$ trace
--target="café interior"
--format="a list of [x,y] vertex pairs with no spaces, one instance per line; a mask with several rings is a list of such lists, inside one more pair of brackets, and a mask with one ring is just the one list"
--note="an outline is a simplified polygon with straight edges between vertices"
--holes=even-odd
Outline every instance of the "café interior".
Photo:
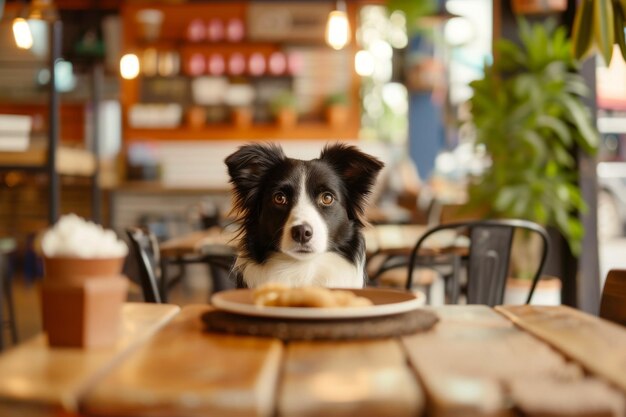
[[[626,175],[626,5],[623,0],[235,0],[0,0],[0,416],[449,416],[626,416]],[[305,172],[302,186],[325,181],[321,164],[341,183],[335,192],[329,184],[303,210],[297,186],[286,191],[292,165]],[[268,167],[278,147],[290,164]],[[357,273],[356,286],[341,280],[348,269]],[[296,254],[286,249],[290,244],[305,248]]]

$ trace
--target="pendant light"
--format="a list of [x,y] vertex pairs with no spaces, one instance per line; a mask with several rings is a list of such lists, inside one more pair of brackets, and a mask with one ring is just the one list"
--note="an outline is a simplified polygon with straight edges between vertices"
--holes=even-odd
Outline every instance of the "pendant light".
[[335,10],[331,11],[328,17],[325,34],[325,39],[328,45],[337,50],[344,48],[350,41],[351,36],[349,20],[348,19],[346,5],[344,0],[337,1]]
[[33,44],[33,39],[28,20],[41,20],[51,22],[58,20],[58,13],[54,5],[51,0],[33,0],[29,7],[25,3],[20,14],[13,21],[12,28],[15,41],[17,46],[22,49],[30,49]]

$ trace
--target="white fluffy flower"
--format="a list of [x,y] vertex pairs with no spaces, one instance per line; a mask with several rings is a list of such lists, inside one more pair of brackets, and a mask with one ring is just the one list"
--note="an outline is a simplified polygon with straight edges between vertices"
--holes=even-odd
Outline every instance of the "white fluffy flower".
[[118,239],[115,233],[111,230],[105,230],[101,226],[89,221],[83,219],[74,214],[70,214],[61,217],[54,227],[48,230],[44,235],[41,242],[42,250],[46,257],[68,257],[91,258],[105,258],[124,257],[128,253],[128,249],[126,245],[122,240]]

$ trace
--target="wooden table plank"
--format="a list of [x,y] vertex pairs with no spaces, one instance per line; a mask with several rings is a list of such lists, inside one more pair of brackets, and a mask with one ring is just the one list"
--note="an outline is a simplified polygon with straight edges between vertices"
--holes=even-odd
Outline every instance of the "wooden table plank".
[[217,415],[240,416],[270,416],[273,412],[274,393],[282,352],[282,344],[276,339],[221,335],[204,332],[200,317],[203,312],[208,311],[209,306],[186,306],[177,317],[146,344],[87,393],[82,403],[81,411],[87,415],[126,416],[132,415],[151,416],[198,416]]
[[417,372],[428,396],[430,416],[445,416],[515,415],[511,409],[507,389],[509,383],[521,381],[530,384],[535,380],[558,379],[562,381],[582,379],[582,370],[576,366],[567,363],[563,357],[539,340],[517,328],[507,319],[485,306],[472,305],[468,306],[447,306],[435,309],[441,320],[432,331],[402,337],[410,360]]
[[99,349],[48,348],[46,336],[42,334],[4,353],[0,358],[0,415],[49,415],[65,411],[73,412],[77,410],[78,397],[83,391],[117,363],[129,352],[156,331],[178,313],[180,307],[162,304],[128,303],[123,306],[121,336],[115,347]]
[[296,342],[288,344],[278,398],[278,415],[282,417],[319,416],[420,416],[424,405],[424,396],[411,370],[407,365],[405,356],[401,347],[397,340],[330,342]]
[[573,359],[591,372],[610,381],[626,393],[626,332],[623,327],[584,313],[566,306],[537,306],[526,305],[522,306],[500,306],[495,309],[510,319],[518,326],[548,343],[568,357]]

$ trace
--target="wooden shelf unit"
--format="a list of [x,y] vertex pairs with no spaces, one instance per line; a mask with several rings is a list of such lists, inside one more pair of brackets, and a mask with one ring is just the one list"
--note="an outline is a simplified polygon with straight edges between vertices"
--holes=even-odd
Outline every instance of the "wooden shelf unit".
[[[133,52],[140,56],[142,51],[148,48],[154,48],[158,51],[176,50],[180,55],[180,76],[188,76],[186,65],[190,56],[195,53],[205,54],[220,53],[226,56],[232,53],[237,52],[248,55],[254,52],[259,52],[267,56],[273,52],[291,46],[308,46],[325,48],[322,30],[318,41],[303,41],[296,38],[277,41],[254,41],[246,37],[242,42],[192,42],[186,39],[187,26],[193,19],[200,18],[206,22],[213,18],[227,20],[233,18],[241,19],[246,27],[247,36],[247,8],[250,2],[234,1],[229,2],[189,3],[172,5],[153,2],[126,4],[121,9],[123,32],[123,53]],[[132,80],[121,80],[121,99],[124,121],[123,135],[125,142],[144,140],[209,140],[230,139],[234,140],[277,139],[297,139],[348,140],[357,138],[360,130],[360,80],[354,70],[353,59],[348,61],[349,80],[346,91],[350,104],[348,120],[344,126],[334,127],[324,121],[321,114],[318,121],[301,121],[292,128],[282,128],[271,122],[255,123],[248,127],[239,127],[227,122],[216,124],[208,123],[199,129],[184,125],[184,117],[181,125],[171,129],[155,128],[137,128],[129,125],[127,117],[129,108],[139,102],[142,76]],[[135,20],[136,13],[142,9],[156,9],[165,12],[159,39],[153,42],[147,42],[142,39],[139,27]],[[348,12],[353,30],[352,39],[355,39],[356,15],[362,3],[348,3]],[[354,40],[348,47],[348,53],[353,57],[357,50]],[[255,79],[250,74],[244,78]]]

